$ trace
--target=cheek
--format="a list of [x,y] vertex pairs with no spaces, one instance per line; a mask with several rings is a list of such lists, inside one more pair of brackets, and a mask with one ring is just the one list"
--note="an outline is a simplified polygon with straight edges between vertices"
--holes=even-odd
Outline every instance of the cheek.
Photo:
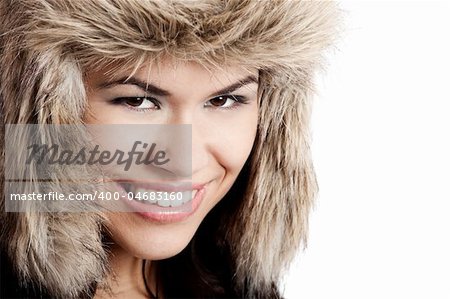
[[248,111],[244,111],[235,117],[221,123],[216,133],[217,138],[214,147],[214,155],[219,163],[232,175],[237,176],[243,166],[249,155],[253,146],[256,134],[258,117],[257,113],[257,109],[249,109]]

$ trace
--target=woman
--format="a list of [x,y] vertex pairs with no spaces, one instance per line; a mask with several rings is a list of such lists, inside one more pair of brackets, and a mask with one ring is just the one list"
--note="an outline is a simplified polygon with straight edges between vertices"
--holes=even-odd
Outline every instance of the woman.
[[[316,193],[316,184],[309,148],[309,124],[313,76],[325,48],[330,45],[336,30],[337,7],[331,2],[287,1],[178,1],[128,0],[78,1],[56,0],[34,1],[1,0],[0,5],[0,77],[1,114],[5,124],[70,124],[79,125],[102,124],[192,124],[192,168],[190,174],[173,167],[174,178],[192,178],[192,191],[203,195],[200,203],[188,216],[169,220],[140,217],[134,213],[116,212],[68,213],[4,212],[6,197],[2,196],[1,233],[2,269],[2,297],[101,298],[213,298],[280,298],[279,280],[302,243],[306,244],[308,213]],[[2,180],[2,189],[11,183]]]

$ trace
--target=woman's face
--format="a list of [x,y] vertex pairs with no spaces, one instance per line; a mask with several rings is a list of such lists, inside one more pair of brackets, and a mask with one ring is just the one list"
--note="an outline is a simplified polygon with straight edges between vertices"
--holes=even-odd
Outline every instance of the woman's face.
[[[199,225],[206,215],[224,196],[233,184],[249,155],[255,139],[258,119],[258,103],[257,96],[258,82],[257,71],[249,72],[237,66],[210,71],[195,62],[173,64],[167,61],[159,67],[142,68],[129,80],[124,82],[130,73],[115,74],[116,81],[105,75],[106,69],[95,73],[88,73],[85,82],[87,91],[89,110],[85,117],[85,122],[89,124],[190,124],[192,129],[192,158],[192,168],[187,179],[192,183],[191,187],[196,193],[196,203],[192,203],[192,212],[182,217],[146,217],[145,213],[123,212],[109,212],[107,216],[109,220],[108,228],[115,243],[134,256],[153,260],[166,258],[177,254],[188,244]],[[183,180],[181,175],[175,177],[167,184],[175,186]]]

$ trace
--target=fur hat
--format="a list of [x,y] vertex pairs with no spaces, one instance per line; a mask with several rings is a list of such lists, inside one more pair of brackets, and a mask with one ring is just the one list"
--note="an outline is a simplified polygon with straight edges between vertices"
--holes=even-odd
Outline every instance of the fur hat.
[[[83,81],[86,70],[112,64],[136,69],[147,62],[160,60],[165,54],[183,61],[195,61],[207,66],[216,66],[238,64],[244,67],[258,67],[260,76],[259,99],[261,104],[257,137],[249,162],[249,175],[242,202],[232,216],[224,238],[229,243],[236,266],[235,271],[236,285],[247,285],[250,294],[258,288],[264,288],[279,280],[280,275],[289,264],[302,243],[306,244],[309,212],[317,191],[317,184],[311,159],[309,126],[314,72],[320,65],[324,50],[332,44],[337,32],[339,10],[333,1],[274,0],[270,1],[241,0],[169,1],[145,0],[0,0],[0,97],[2,126],[0,136],[4,137],[4,124],[15,123],[62,124],[79,124],[86,107],[86,93]],[[45,289],[56,298],[75,298],[86,292],[92,283],[101,281],[105,274],[106,257],[101,238],[102,216],[95,213],[4,213],[4,195],[0,201],[2,227],[0,237],[1,246],[8,255],[21,279]],[[0,166],[4,173],[5,148],[2,143]],[[0,186],[2,191],[6,183],[1,175]]]

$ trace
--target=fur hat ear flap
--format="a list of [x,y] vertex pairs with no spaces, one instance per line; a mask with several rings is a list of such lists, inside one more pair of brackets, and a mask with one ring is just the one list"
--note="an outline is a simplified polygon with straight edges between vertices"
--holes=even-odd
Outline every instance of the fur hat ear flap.
[[[247,285],[250,297],[254,295],[251,290],[259,290],[263,293],[269,292],[274,281],[278,281],[280,273],[287,268],[294,257],[300,244],[307,245],[308,216],[318,190],[317,183],[310,152],[309,122],[312,102],[312,91],[309,83],[303,82],[308,87],[302,88],[298,82],[291,82],[285,77],[286,85],[295,84],[296,88],[289,87],[285,88],[267,85],[263,87],[261,101],[271,102],[261,107],[259,131],[250,163],[250,172],[247,190],[256,190],[246,194],[246,198],[233,219],[228,238],[237,259],[237,283],[242,286]],[[268,74],[261,74],[262,83]],[[250,271],[253,279],[247,278]]]
[[[40,290],[44,290],[55,298],[79,298],[82,294],[90,291],[89,286],[103,279],[107,265],[106,254],[102,244],[101,231],[102,215],[90,212],[77,213],[63,212],[40,212],[36,211],[16,212],[5,212],[5,197],[2,193],[0,204],[0,222],[2,226],[0,233],[1,250],[6,252],[13,265],[22,285]],[[0,88],[2,125],[0,129],[0,137],[5,138],[5,124],[81,124],[81,113],[85,99],[85,92],[82,79],[82,74],[77,64],[67,55],[54,48],[29,50],[22,32],[15,34],[6,34],[0,31],[0,46]],[[29,189],[38,188],[39,176],[35,173],[26,173],[32,181],[27,185]],[[79,174],[70,172],[67,168],[64,173],[53,174],[57,177],[80,178]],[[0,170],[5,174],[5,144],[1,148]],[[0,186],[3,194],[5,186],[14,182],[5,181],[2,174]],[[21,171],[17,166],[7,170],[19,173]],[[53,191],[63,187],[55,183]],[[21,146],[18,140],[16,146]],[[8,28],[13,31],[17,28]]]
[[[101,233],[102,215],[91,212],[45,212],[33,210],[29,210],[22,212],[5,212],[5,195],[3,194],[0,203],[0,221],[2,225],[0,236],[2,249],[6,252],[13,263],[20,282],[25,286],[44,290],[55,298],[80,298],[81,294],[89,291],[88,286],[103,279],[107,262],[106,253],[102,246]],[[65,72],[60,68],[65,64],[61,63],[58,69],[45,69],[47,72],[36,72],[26,79],[39,84],[35,89],[26,85],[20,93],[24,106],[33,102],[32,96],[36,95],[35,99],[42,104],[35,113],[23,111],[11,111],[12,107],[5,107],[9,117],[16,113],[15,119],[20,119],[22,123],[33,123],[37,122],[48,123],[56,123],[68,120],[76,114],[69,115],[70,107],[63,112],[51,108],[52,102],[47,100],[57,92],[51,83],[56,83],[59,88],[65,88],[58,76]],[[29,182],[23,185],[20,193],[29,194],[43,188],[39,182],[40,176],[30,168],[25,172]],[[68,169],[59,168],[57,172],[51,174],[54,178],[81,179],[80,175]],[[24,173],[22,166],[26,163],[18,163],[16,167],[6,165],[3,158],[1,162],[2,173]],[[48,184],[47,189],[53,191],[65,190],[64,186],[56,180]],[[15,188],[14,184],[21,184],[1,178],[0,183],[1,191],[6,187]],[[18,136],[8,147],[21,146],[20,141],[22,136]],[[18,98],[13,91],[9,90],[8,98]],[[5,126],[2,124],[0,136],[5,137]],[[15,123],[11,118],[5,117],[6,123]],[[3,157],[5,157],[5,145],[1,149]],[[3,95],[7,90],[3,85]],[[67,96],[72,93],[67,89]]]

